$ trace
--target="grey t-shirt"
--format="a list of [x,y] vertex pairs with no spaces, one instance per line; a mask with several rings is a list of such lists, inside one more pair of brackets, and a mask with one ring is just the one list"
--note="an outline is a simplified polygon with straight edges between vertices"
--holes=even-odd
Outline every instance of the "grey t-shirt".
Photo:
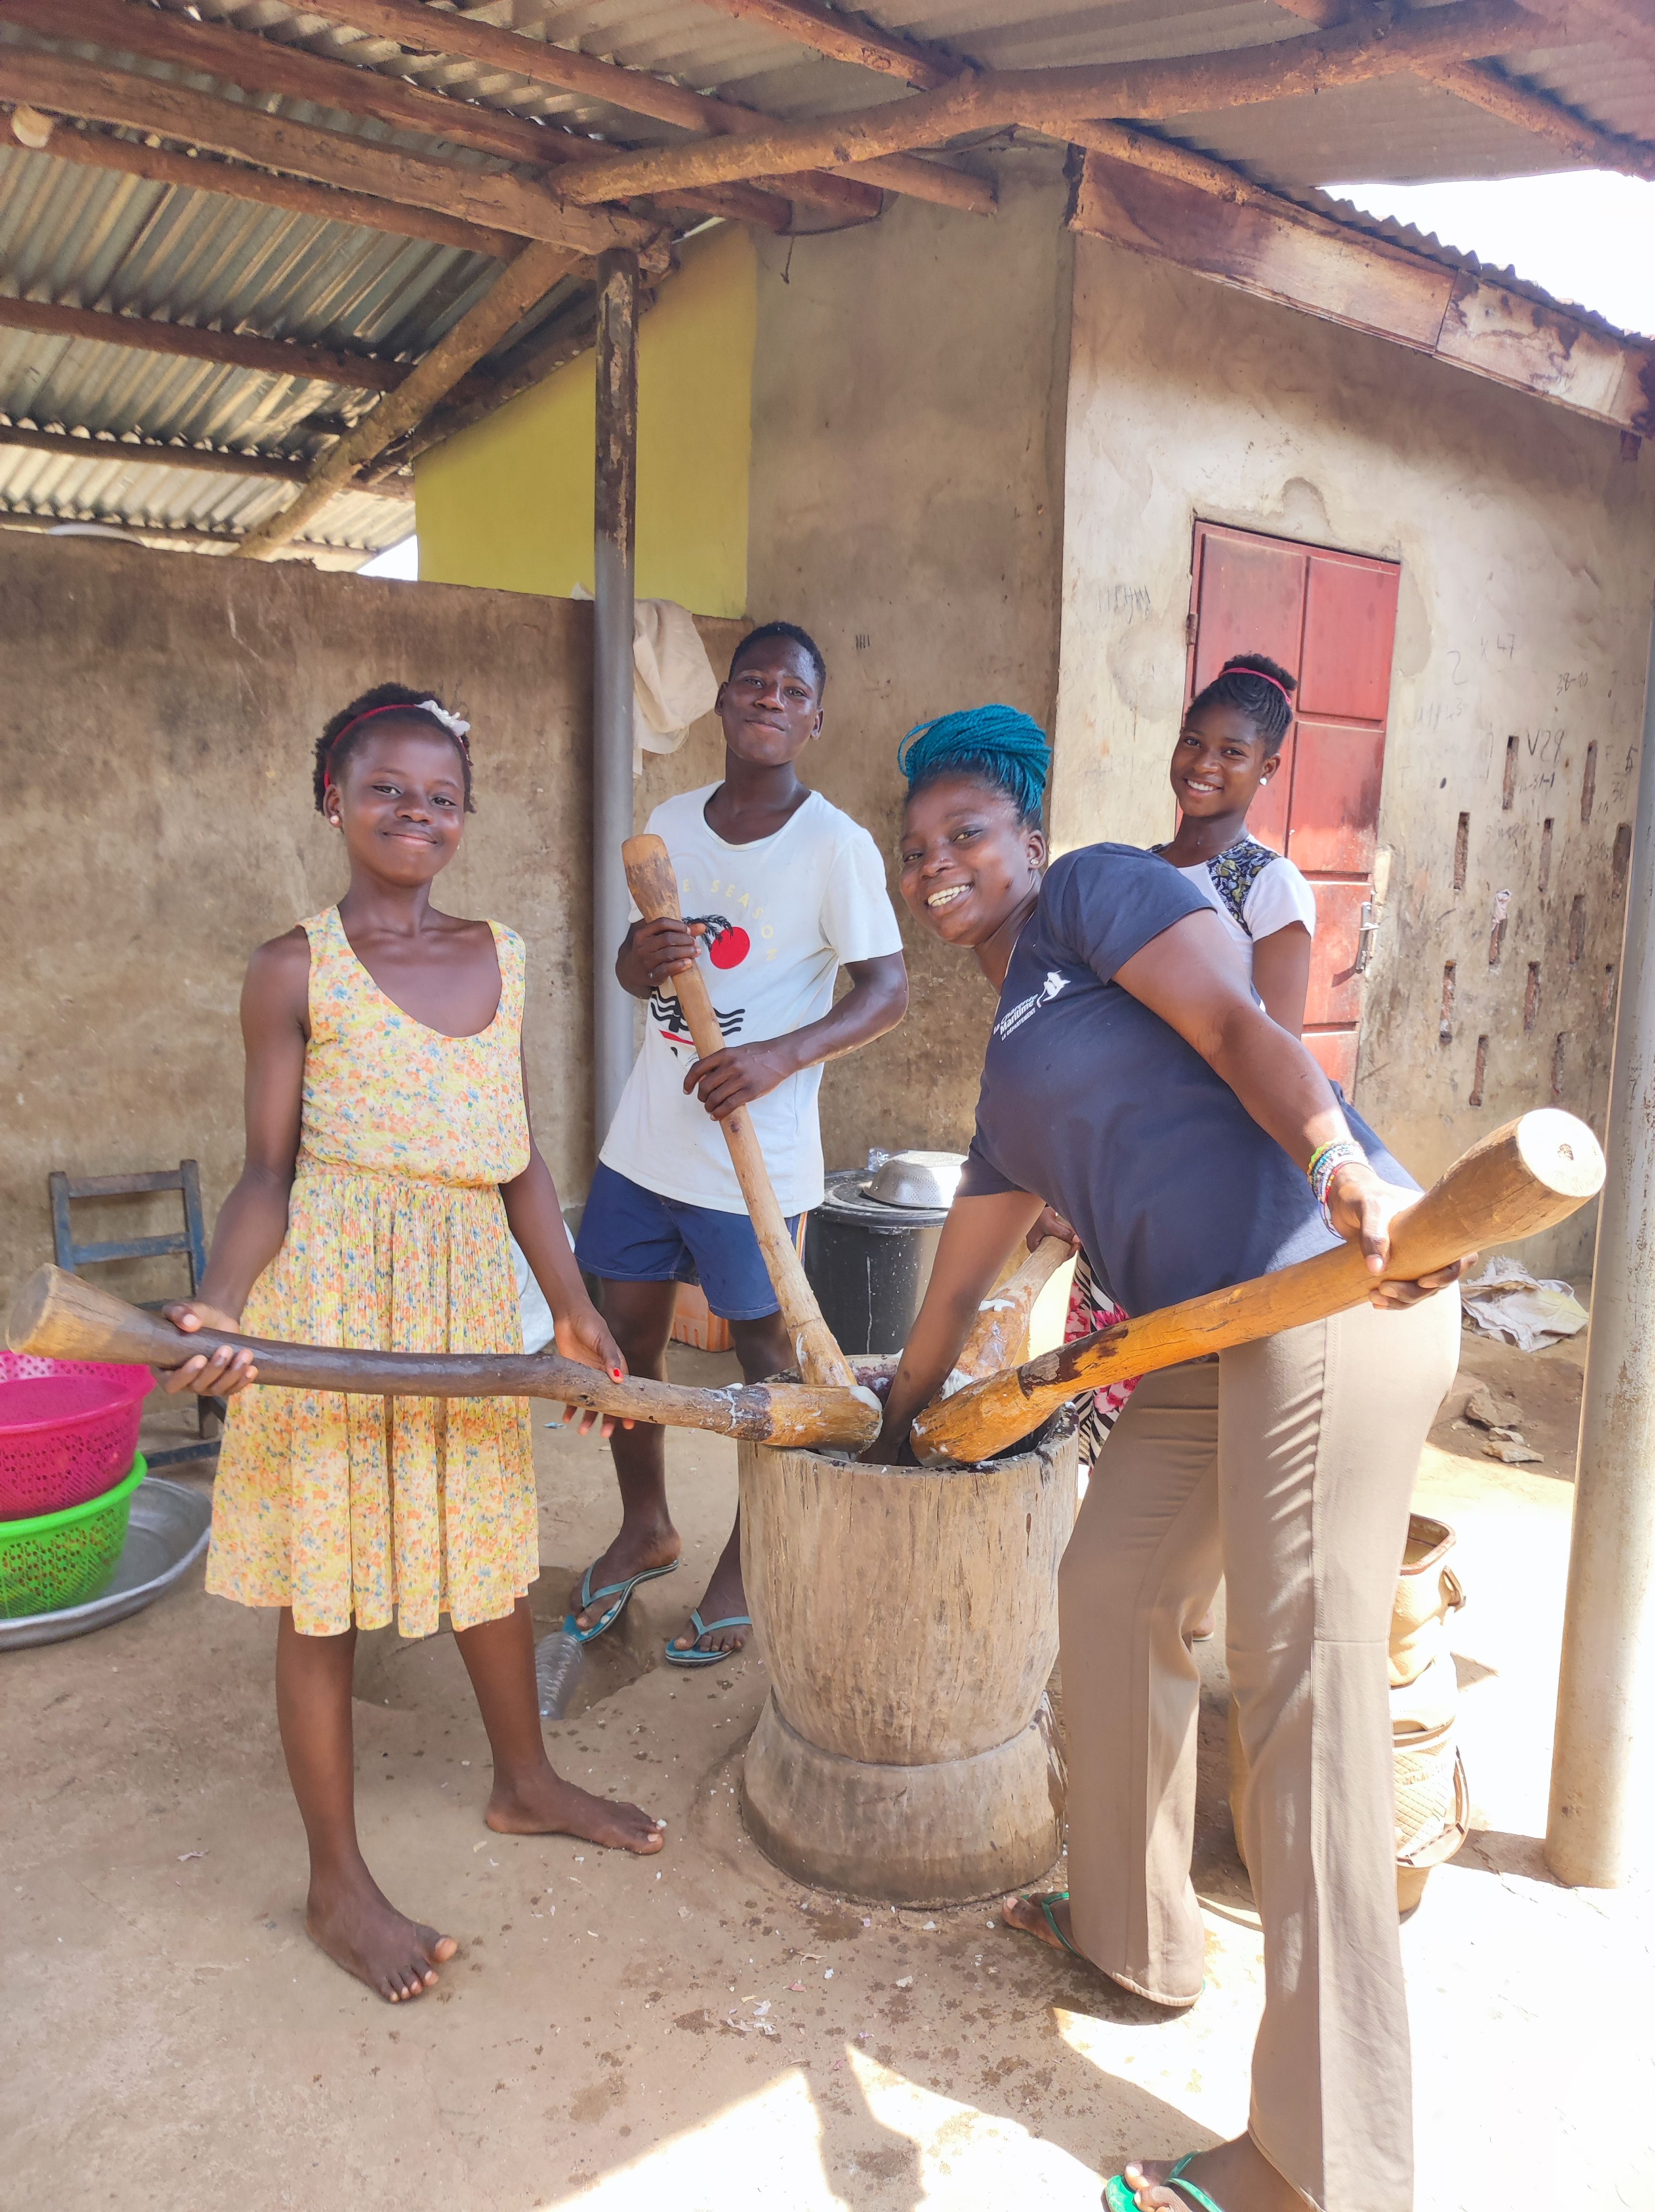
[[[1069,854],[1052,866],[1010,961],[983,1072],[975,1133],[959,1192],[964,1197],[1018,1189],[1040,1195],[1074,1224],[1099,1279],[1129,1314],[1139,1314],[1264,1274],[1334,1247],[1301,1169],[1250,1115],[1227,1084],[1161,1018],[1112,980],[1119,967],[1185,915],[1210,911],[1202,894],[1161,860],[1135,848],[1104,842]],[[1351,1131],[1381,1176],[1408,1189],[1418,1188],[1367,1125],[1347,1106]]]

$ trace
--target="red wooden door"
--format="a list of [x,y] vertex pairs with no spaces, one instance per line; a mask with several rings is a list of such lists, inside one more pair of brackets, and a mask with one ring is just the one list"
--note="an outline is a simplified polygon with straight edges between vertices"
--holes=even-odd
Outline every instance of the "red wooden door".
[[1237,652],[1264,652],[1298,677],[1294,722],[1283,747],[1282,764],[1249,814],[1251,832],[1294,860],[1314,888],[1319,917],[1306,1012],[1305,1040],[1329,1075],[1353,1091],[1365,981],[1360,965],[1362,910],[1372,896],[1388,697],[1400,571],[1397,564],[1203,523],[1197,526],[1186,701],[1216,675],[1224,660]]

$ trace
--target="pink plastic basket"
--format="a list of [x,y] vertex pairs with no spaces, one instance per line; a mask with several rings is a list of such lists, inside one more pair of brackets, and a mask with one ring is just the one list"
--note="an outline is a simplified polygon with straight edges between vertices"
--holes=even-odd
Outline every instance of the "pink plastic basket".
[[125,1364],[58,1361],[26,1354],[0,1352],[0,1521],[27,1518],[59,1511],[97,1497],[119,1481],[134,1462],[143,1397],[154,1385],[149,1369]]

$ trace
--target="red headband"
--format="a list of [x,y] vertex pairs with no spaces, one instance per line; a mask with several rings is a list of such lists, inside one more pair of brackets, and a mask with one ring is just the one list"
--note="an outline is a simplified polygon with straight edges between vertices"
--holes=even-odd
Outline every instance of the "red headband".
[[1263,681],[1276,689],[1288,706],[1290,717],[1294,711],[1292,696],[1280,680],[1258,669],[1243,665],[1225,668],[1223,674],[1245,674]]
[[[457,743],[466,762],[470,763],[469,723],[446,711],[435,700],[407,704],[394,702],[368,709],[355,716],[337,732],[328,747],[329,762],[349,732],[374,716],[389,713],[424,714],[435,720]],[[324,788],[333,787],[330,767],[324,764],[323,771]]]

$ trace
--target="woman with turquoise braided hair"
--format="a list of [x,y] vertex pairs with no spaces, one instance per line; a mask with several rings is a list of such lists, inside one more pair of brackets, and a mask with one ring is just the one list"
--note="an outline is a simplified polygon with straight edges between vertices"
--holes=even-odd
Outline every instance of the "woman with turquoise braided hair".
[[902,892],[917,921],[973,953],[998,994],[970,1153],[870,1457],[900,1458],[913,1414],[937,1393],[999,1268],[1048,1202],[1074,1226],[1101,1290],[1136,1315],[1264,1274],[1348,1241],[1362,1249],[1375,1279],[1367,1305],[1141,1381],[1112,1433],[1104,1478],[1090,1484],[1058,1577],[1067,1735],[1070,1893],[1005,1901],[1006,1917],[1158,2005],[1187,2007],[1202,1990],[1204,1929],[1191,1877],[1199,1678],[1185,1638],[1226,1578],[1228,1666],[1251,1773],[1239,1824],[1263,1926],[1266,1984],[1246,2134],[1172,2165],[1131,2164],[1106,2183],[1109,2212],[1412,2212],[1410,2064],[1397,1934],[1387,1633],[1418,1455],[1458,1358],[1457,1269],[1413,1284],[1382,1283],[1391,1222],[1417,1187],[1333,1089],[1300,1041],[1264,1012],[1219,913],[1175,866],[1128,845],[1097,843],[1046,863],[1040,806],[1051,756],[1040,726],[1007,706],[946,715],[912,732],[900,756],[909,784],[900,850]]

